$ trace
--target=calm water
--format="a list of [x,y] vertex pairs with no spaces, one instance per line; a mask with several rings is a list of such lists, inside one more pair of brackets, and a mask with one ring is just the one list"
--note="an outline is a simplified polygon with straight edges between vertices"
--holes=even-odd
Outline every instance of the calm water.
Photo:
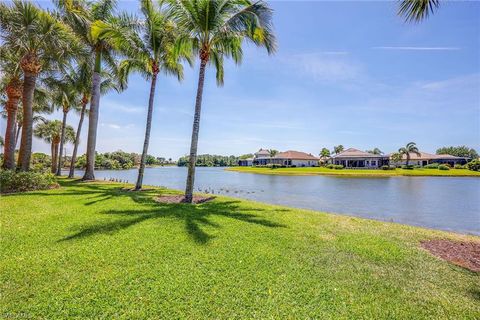
[[[343,214],[426,227],[480,235],[480,179],[473,177],[395,177],[371,178],[351,178],[327,176],[283,176],[252,174],[225,171],[221,168],[197,168],[195,191],[205,191],[269,203]],[[184,190],[187,168],[171,167],[145,169],[144,184]],[[127,180],[131,183],[136,182],[137,169],[116,171],[107,170],[96,172],[96,179],[113,178]],[[80,176],[82,172],[75,173]]]

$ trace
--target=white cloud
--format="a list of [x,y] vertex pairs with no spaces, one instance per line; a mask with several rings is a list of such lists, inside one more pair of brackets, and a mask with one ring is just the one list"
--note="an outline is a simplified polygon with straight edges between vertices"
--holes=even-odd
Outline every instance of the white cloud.
[[318,53],[294,54],[284,59],[289,65],[302,73],[311,77],[318,81],[340,81],[353,80],[359,77],[362,72],[361,67],[347,58],[347,52],[322,52]]
[[388,50],[398,50],[417,51],[452,51],[461,50],[461,48],[457,47],[433,47],[413,46],[376,46],[378,47],[373,47],[373,49]]
[[113,123],[103,123],[99,124],[103,127],[106,127],[114,129],[127,129],[132,128],[136,125],[133,124],[121,125]]
[[106,101],[101,101],[101,108],[105,108],[110,109],[113,111],[121,112],[126,113],[143,113],[146,108],[147,107],[142,107],[126,103],[120,103],[109,100],[104,100]]

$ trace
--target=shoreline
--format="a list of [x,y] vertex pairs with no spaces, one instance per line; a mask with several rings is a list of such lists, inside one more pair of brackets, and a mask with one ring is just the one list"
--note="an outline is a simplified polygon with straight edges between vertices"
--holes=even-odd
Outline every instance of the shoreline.
[[245,167],[229,167],[223,170],[234,172],[270,175],[306,176],[324,175],[326,176],[363,177],[369,178],[376,177],[460,177],[480,177],[480,172],[463,169],[437,170],[439,169],[419,169],[407,170],[403,169],[387,170],[356,169],[358,170],[346,169],[338,170],[321,167],[284,168],[279,168],[273,169],[267,168]]

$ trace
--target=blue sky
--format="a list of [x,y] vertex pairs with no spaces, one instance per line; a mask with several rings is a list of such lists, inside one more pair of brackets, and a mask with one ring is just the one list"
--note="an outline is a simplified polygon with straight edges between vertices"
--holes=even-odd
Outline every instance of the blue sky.
[[[213,68],[207,73],[203,104],[199,146],[199,153],[237,155],[253,152],[260,148],[291,149],[318,154],[321,148],[340,144],[365,150],[376,147],[389,153],[414,140],[421,150],[433,152],[440,146],[465,144],[480,150],[480,2],[444,2],[438,13],[420,24],[406,24],[396,14],[396,2],[380,2],[286,1],[271,2],[279,48],[275,55],[270,57],[263,51],[247,44],[242,66],[227,63],[223,88],[216,87]],[[192,69],[187,66],[184,81],[180,84],[174,78],[162,76],[158,83],[149,153],[175,159],[188,153],[190,141],[198,64]],[[127,92],[107,95],[101,101],[97,149],[102,152],[120,149],[131,152],[140,152],[143,142],[149,84],[138,76],[132,76]],[[120,9],[136,11],[136,2],[121,2]],[[35,139],[34,150],[49,152],[47,145]],[[84,126],[80,152],[84,153],[87,130]],[[68,122],[75,127],[79,117],[72,114]],[[67,154],[71,153],[72,146],[67,146]],[[60,113],[52,115],[60,120]]]

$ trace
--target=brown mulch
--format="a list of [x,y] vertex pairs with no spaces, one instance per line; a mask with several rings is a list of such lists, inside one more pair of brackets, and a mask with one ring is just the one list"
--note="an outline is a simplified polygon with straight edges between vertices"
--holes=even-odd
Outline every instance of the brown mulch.
[[421,242],[421,246],[434,255],[452,263],[475,272],[480,272],[480,242],[468,242],[464,241],[458,242],[447,240],[430,240]]
[[[174,204],[175,203],[185,203],[185,199],[184,195],[163,195],[161,196],[155,197],[154,200],[160,203]],[[215,199],[215,197],[213,196],[203,196],[195,195],[194,194],[192,203],[197,204],[203,203]]]

